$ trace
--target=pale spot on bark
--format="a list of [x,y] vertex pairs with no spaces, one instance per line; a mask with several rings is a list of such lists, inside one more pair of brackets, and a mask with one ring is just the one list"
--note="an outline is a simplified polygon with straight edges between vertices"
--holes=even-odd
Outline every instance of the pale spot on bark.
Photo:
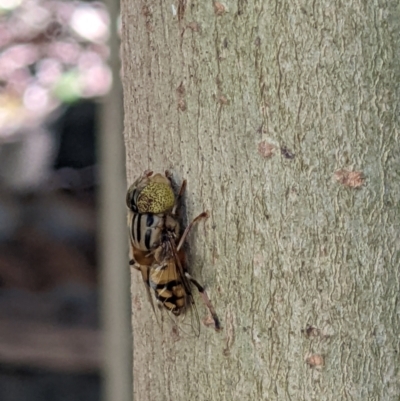
[[258,144],[258,152],[261,156],[265,158],[269,158],[273,156],[275,151],[275,146],[271,144],[266,141],[263,141]]
[[353,188],[358,188],[362,186],[364,184],[365,180],[361,171],[351,171],[347,169],[339,169],[341,170],[337,170],[334,174],[334,178],[340,183],[345,186],[347,186]]
[[313,354],[306,357],[306,363],[311,367],[322,367],[324,364],[324,358],[322,355],[318,354]]
[[215,14],[219,16],[224,14],[227,10],[225,5],[219,2],[215,2],[214,5],[214,10]]

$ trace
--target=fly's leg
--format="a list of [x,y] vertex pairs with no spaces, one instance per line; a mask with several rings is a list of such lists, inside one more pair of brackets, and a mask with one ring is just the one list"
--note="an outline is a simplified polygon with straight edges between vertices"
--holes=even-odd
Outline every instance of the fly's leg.
[[149,170],[145,170],[142,175],[141,179],[150,177],[153,173],[153,171]]
[[[175,217],[177,214],[177,209],[179,205],[183,195],[186,188],[187,181],[185,180],[183,180],[174,204],[173,208],[171,212],[171,215]],[[165,176],[168,178],[171,183],[171,185],[173,184],[172,179],[172,173],[167,170],[165,172]]]
[[186,180],[183,180],[175,202],[174,206],[172,210],[172,215],[175,216],[176,216],[177,212],[177,209],[183,196],[184,192],[186,188],[187,182]]
[[177,251],[179,251],[183,245],[190,231],[193,227],[199,220],[209,217],[209,216],[208,212],[203,212],[192,220],[192,221],[186,228],[184,232],[181,237],[177,246]]
[[195,285],[201,295],[203,301],[206,306],[209,310],[214,321],[215,329],[216,331],[220,331],[222,328],[220,322],[213,305],[212,304],[206,292],[204,287],[187,272],[185,272],[185,275],[190,282],[194,285]]

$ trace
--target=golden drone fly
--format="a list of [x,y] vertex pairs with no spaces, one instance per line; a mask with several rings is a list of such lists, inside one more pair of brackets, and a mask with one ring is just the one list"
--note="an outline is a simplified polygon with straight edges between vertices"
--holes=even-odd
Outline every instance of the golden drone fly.
[[132,258],[129,263],[140,271],[153,309],[155,311],[151,292],[153,292],[157,305],[164,308],[175,317],[185,314],[191,313],[191,320],[190,324],[194,332],[198,335],[200,328],[199,318],[191,289],[191,283],[195,286],[201,295],[203,301],[211,313],[215,330],[219,331],[221,327],[218,317],[212,304],[203,286],[190,275],[188,271],[183,245],[192,227],[200,220],[208,217],[208,213],[204,212],[199,215],[189,224],[181,235],[178,220],[177,210],[184,191],[186,187],[186,179],[183,182],[176,197],[172,185],[172,175],[166,170],[165,176],[146,170],[130,187],[127,192],[126,201],[128,209],[128,221]]

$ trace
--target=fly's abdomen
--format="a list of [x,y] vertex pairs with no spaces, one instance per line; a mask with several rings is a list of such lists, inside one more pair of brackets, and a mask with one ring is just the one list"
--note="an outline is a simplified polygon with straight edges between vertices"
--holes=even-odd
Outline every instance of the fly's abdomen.
[[167,265],[164,269],[153,269],[150,275],[150,285],[154,291],[156,299],[167,309],[176,315],[179,315],[184,309],[186,305],[186,297],[187,295],[184,287],[177,274],[175,266]]

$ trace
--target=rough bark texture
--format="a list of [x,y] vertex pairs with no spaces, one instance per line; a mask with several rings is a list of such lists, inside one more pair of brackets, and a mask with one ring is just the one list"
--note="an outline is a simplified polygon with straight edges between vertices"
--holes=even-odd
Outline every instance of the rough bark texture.
[[[160,1],[126,1],[122,1],[125,132],[129,183],[147,167],[159,172],[170,167],[179,182],[184,176],[188,181],[186,203],[188,220],[202,210],[209,210],[212,216],[192,233],[189,241],[193,275],[206,284],[225,329],[220,335],[204,327],[199,339],[182,339],[176,342],[156,325],[138,274],[132,273],[134,349],[134,400],[398,400],[400,392],[399,306],[399,165],[400,159],[398,146],[400,77],[400,9],[397,0],[359,2],[321,1],[241,1],[220,4],[195,0],[176,3]],[[343,178],[343,172],[333,174],[342,168],[362,172],[366,182],[357,189],[361,177]],[[207,314],[202,305],[198,303],[202,315]],[[323,356],[324,366],[308,366],[320,363]]]

